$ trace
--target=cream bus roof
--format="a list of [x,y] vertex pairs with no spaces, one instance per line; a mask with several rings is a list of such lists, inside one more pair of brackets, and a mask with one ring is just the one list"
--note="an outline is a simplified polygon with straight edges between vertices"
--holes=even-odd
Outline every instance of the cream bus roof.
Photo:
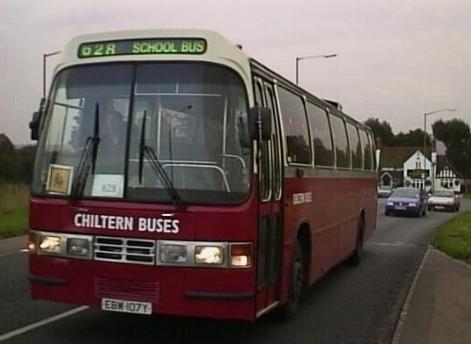
[[[97,63],[123,61],[171,61],[179,60],[204,61],[224,64],[238,71],[245,80],[246,84],[250,84],[250,70],[249,57],[242,51],[224,37],[216,32],[207,30],[173,29],[158,29],[156,30],[140,30],[108,32],[83,35],[73,38],[68,44],[62,55],[62,61],[58,68],[59,69],[72,65],[90,63]],[[124,54],[96,56],[84,58],[83,56],[79,57],[79,49],[83,43],[142,40],[143,39],[186,39],[190,40],[199,39],[203,39],[207,42],[205,52],[196,54],[168,53]]]

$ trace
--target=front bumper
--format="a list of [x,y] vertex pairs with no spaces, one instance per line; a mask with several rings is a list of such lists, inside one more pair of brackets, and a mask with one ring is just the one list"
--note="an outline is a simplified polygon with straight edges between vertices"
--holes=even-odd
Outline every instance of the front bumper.
[[405,214],[409,215],[418,214],[420,213],[421,207],[419,206],[415,207],[407,206],[386,206],[385,208],[385,212],[389,214]]
[[224,319],[237,319],[251,321],[255,321],[255,273],[254,268],[240,270],[232,269],[185,268],[148,266],[62,258],[30,254],[30,277],[32,298],[99,307],[103,298],[119,299],[129,301],[151,302],[153,314],[163,314]]

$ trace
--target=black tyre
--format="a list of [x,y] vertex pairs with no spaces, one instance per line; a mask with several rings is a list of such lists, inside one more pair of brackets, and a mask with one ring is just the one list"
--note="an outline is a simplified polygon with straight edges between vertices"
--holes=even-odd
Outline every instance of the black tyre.
[[363,218],[360,218],[357,236],[355,249],[351,256],[347,259],[347,263],[352,266],[357,266],[361,263],[363,256],[364,233],[364,222]]
[[295,256],[293,260],[291,275],[291,279],[289,289],[288,301],[285,305],[281,306],[279,311],[280,315],[283,320],[287,321],[293,318],[298,308],[300,300],[303,294],[305,287],[305,268],[303,254],[301,246],[297,240],[295,250]]

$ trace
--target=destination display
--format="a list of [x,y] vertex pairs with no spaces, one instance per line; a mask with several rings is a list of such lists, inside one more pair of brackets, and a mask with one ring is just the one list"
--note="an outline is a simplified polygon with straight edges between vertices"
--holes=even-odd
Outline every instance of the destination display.
[[146,39],[124,40],[97,42],[84,43],[79,46],[78,53],[78,58],[87,58],[124,55],[145,55],[154,54],[158,55],[165,54],[202,54],[206,51],[207,45],[206,40],[198,38],[191,38],[185,39],[179,38],[175,39],[159,38],[154,39]]

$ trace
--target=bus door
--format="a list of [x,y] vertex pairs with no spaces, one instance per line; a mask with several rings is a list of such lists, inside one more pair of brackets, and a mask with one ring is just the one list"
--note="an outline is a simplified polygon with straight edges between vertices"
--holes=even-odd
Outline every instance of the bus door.
[[276,306],[279,299],[278,280],[280,275],[282,246],[282,216],[281,207],[282,166],[280,132],[274,91],[272,85],[257,78],[255,78],[255,96],[257,104],[270,108],[272,113],[273,134],[269,141],[259,143],[259,159],[258,163],[259,183],[259,206],[257,260],[257,289],[256,312],[260,315]]

